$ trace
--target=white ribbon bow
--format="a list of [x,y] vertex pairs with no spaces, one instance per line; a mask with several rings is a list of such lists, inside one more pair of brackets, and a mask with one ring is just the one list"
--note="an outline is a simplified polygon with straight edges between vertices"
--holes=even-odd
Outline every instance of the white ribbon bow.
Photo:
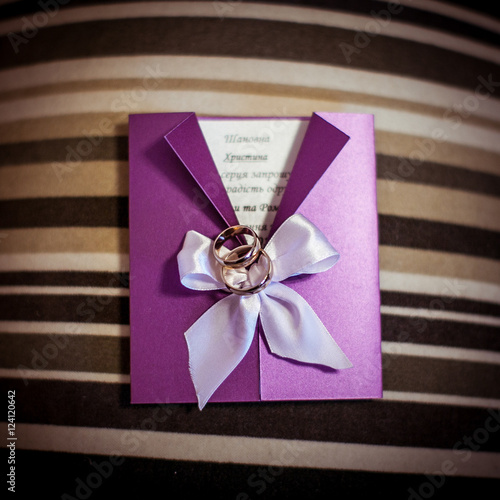
[[[195,387],[200,411],[213,393],[242,360],[251,345],[259,316],[270,350],[277,355],[303,362],[323,365],[336,369],[350,368],[352,364],[331,336],[321,321],[303,297],[289,287],[279,283],[289,277],[301,274],[313,274],[328,270],[338,261],[339,255],[320,230],[301,214],[294,214],[279,227],[264,249],[272,261],[273,275],[271,282],[265,289],[254,295],[242,295],[232,294],[216,303],[197,320],[185,333],[189,354],[189,369]],[[195,231],[188,231],[182,248],[178,255],[178,264],[181,281],[186,288],[202,291],[227,289],[221,278],[221,267],[216,261],[212,252],[212,240]]]

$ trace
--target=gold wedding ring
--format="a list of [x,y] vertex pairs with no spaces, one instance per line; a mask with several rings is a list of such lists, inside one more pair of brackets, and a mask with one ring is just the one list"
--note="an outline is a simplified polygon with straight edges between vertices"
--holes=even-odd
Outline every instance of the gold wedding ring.
[[[273,269],[271,260],[267,253],[261,247],[260,240],[254,231],[249,226],[236,225],[228,228],[221,232],[214,241],[212,248],[215,259],[222,267],[222,278],[228,290],[238,295],[249,295],[257,293],[267,287],[271,280]],[[238,288],[231,284],[228,279],[228,274],[233,270],[238,269],[244,272],[248,275],[252,265],[258,264],[261,258],[264,258],[266,262],[266,270],[259,282],[255,284],[251,284],[244,288]],[[253,238],[252,244],[243,245],[231,250],[223,257],[220,255],[220,251],[226,242],[240,234],[249,235]]]
[[[239,288],[232,285],[228,282],[227,278],[227,274],[232,268],[225,266],[222,270],[222,278],[227,288],[233,293],[240,295],[248,295],[255,294],[261,291],[267,287],[271,280],[272,276],[272,263],[270,258],[264,250],[260,249],[258,257],[254,262],[255,265],[263,256],[267,262],[267,268],[265,274],[257,284],[253,284],[245,288]],[[232,252],[237,252],[241,247],[240,247]]]
[[[258,253],[261,248],[260,241],[257,235],[249,226],[237,225],[228,228],[221,232],[214,241],[213,246],[213,253],[217,262],[223,266],[234,268],[233,269],[250,266],[258,257]],[[247,247],[247,251],[241,254],[235,254],[234,250],[222,258],[219,252],[224,245],[224,243],[240,234],[250,235],[253,239],[252,245],[244,245]],[[234,255],[238,255],[238,257],[234,259]]]

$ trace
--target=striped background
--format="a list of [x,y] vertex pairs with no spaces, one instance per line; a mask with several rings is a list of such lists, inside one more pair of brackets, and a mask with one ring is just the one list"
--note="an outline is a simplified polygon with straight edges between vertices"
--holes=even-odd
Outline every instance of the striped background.
[[[22,498],[47,493],[47,498],[108,498],[122,493],[127,498],[148,498],[159,488],[170,497],[215,493],[217,498],[330,498],[359,494],[398,498],[459,498],[500,485],[500,457],[500,387],[500,22],[484,13],[437,1],[405,0],[393,14],[382,1],[168,2],[69,2],[63,9],[55,2],[37,2],[51,12],[35,11],[36,2],[0,2],[0,371],[2,391],[16,390],[17,488]],[[375,401],[209,404],[200,414],[195,405],[129,405],[128,204],[127,123],[129,112],[195,111],[200,115],[308,116],[314,110],[374,113],[376,128],[384,373],[384,399]],[[1,416],[2,436],[7,436],[6,408]]]

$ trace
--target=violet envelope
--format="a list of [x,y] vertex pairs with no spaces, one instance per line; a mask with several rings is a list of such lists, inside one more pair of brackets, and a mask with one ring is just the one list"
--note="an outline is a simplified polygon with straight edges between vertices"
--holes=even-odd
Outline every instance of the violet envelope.
[[[248,352],[242,361],[214,393],[209,402],[235,402],[269,400],[360,399],[382,397],[380,306],[374,134],[372,115],[324,113],[317,112],[310,117],[308,127],[270,233],[292,214],[301,213],[321,230],[340,254],[340,261],[331,270],[300,279],[292,278],[282,282],[304,297],[354,366],[345,370],[334,370],[316,365],[309,365],[278,357],[270,352],[262,335],[256,334]],[[196,402],[196,395],[189,371],[188,351],[184,333],[200,316],[227,293],[220,291],[199,292],[187,289],[180,282],[176,259],[187,231],[194,230],[213,239],[225,228],[238,222],[206,143],[195,113],[131,114],[129,125],[130,199],[130,319],[131,341],[131,403]]]

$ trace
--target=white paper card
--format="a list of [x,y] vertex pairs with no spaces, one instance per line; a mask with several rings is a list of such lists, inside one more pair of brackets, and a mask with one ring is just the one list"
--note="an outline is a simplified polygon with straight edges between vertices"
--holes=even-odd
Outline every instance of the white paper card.
[[212,156],[240,224],[247,225],[256,231],[259,236],[266,240],[294,164],[308,124],[308,120],[294,119],[277,119],[201,119],[199,123]]

